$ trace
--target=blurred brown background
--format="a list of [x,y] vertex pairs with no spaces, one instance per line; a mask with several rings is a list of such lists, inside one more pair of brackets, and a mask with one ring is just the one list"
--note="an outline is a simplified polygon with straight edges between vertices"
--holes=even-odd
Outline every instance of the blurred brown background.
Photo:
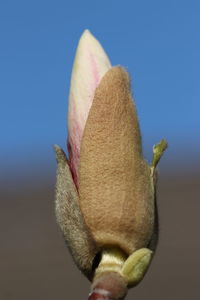
[[[28,173],[17,177],[11,173],[1,180],[1,201],[0,220],[1,236],[0,259],[0,300],[43,300],[86,299],[89,291],[89,283],[79,271],[73,263],[57,225],[54,214],[54,203],[55,165],[51,168],[46,166],[36,166],[32,174]],[[200,204],[199,193],[200,173],[198,167],[185,168],[180,166],[172,167],[161,164],[160,169],[158,200],[160,219],[160,240],[157,252],[150,269],[143,281],[138,287],[129,291],[127,299],[147,299],[178,300],[199,299],[200,293],[199,281],[200,277],[200,240],[199,236],[200,220]]]

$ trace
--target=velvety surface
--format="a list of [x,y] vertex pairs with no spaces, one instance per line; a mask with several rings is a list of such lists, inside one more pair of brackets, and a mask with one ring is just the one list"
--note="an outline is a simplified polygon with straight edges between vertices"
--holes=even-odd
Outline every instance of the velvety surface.
[[144,160],[142,155],[140,134],[135,105],[133,105],[128,74],[122,67],[113,67],[105,74],[96,90],[93,102],[88,117],[84,131],[81,145],[80,158],[80,205],[86,222],[94,237],[98,244],[103,245],[117,245],[129,255],[136,249],[142,248],[147,246],[153,233],[154,215],[154,199],[153,180],[151,174],[151,170]]
[[[54,210],[54,169],[50,175],[39,176],[32,176],[32,183],[26,178],[18,178],[8,186],[7,179],[1,180],[0,217],[1,238],[0,255],[0,300],[47,300],[86,299],[89,291],[89,283],[86,278],[82,276],[72,261],[55,221]],[[200,212],[199,190],[200,174],[194,170],[183,170],[175,175],[173,167],[170,174],[164,174],[164,167],[162,167],[159,183],[159,195],[158,200],[160,216],[160,240],[157,252],[150,269],[142,283],[134,289],[130,290],[127,299],[178,300],[198,299],[200,294],[199,288],[200,266],[200,240],[199,236],[200,220],[199,216]],[[40,174],[41,167],[38,166],[37,174]]]

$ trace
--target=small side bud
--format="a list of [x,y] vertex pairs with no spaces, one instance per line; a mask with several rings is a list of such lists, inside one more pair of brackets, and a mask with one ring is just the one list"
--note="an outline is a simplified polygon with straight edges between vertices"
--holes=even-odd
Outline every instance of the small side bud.
[[152,168],[155,169],[165,150],[167,149],[168,145],[166,140],[162,139],[159,143],[153,146],[153,155],[152,164]]
[[152,251],[146,248],[143,248],[136,251],[131,255],[128,258],[125,262],[122,268],[121,272],[122,276],[123,276],[127,279],[129,287],[134,286],[140,282],[144,276],[150,264],[152,256]]

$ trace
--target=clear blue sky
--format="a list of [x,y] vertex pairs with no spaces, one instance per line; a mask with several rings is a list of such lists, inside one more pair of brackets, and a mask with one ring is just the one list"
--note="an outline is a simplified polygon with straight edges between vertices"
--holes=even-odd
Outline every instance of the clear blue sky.
[[67,133],[66,122],[67,104],[71,69],[78,40],[84,29],[89,29],[100,41],[108,54],[113,65],[119,64],[125,66],[131,74],[133,87],[143,136],[144,148],[147,154],[150,150],[151,146],[164,136],[169,142],[170,146],[166,159],[172,161],[181,157],[188,159],[188,155],[198,153],[199,149],[200,125],[200,1],[189,0],[185,1],[134,0],[122,1],[110,0],[92,1],[61,1],[41,0],[27,1],[1,0],[0,7],[0,102],[0,130],[1,134],[0,151],[0,161],[2,168],[25,165],[31,168],[32,163],[36,164],[45,161],[50,164],[54,164],[54,157],[51,145],[55,143],[65,147]]

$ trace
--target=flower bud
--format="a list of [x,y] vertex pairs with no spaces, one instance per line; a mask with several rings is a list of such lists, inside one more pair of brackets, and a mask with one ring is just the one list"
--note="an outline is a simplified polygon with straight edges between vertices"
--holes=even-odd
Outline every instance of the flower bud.
[[112,67],[100,43],[86,30],[80,39],[73,68],[69,100],[68,123],[68,139],[69,161],[64,152],[57,145],[55,148],[58,165],[56,191],[56,217],[73,258],[78,267],[92,282],[92,287],[89,300],[110,299],[114,300],[123,299],[129,287],[133,287],[141,281],[149,266],[157,243],[158,226],[156,204],[156,166],[167,145],[165,140],[154,146],[152,164],[148,165],[143,156],[141,142],[141,138],[137,114],[131,91],[129,75],[123,67]]

